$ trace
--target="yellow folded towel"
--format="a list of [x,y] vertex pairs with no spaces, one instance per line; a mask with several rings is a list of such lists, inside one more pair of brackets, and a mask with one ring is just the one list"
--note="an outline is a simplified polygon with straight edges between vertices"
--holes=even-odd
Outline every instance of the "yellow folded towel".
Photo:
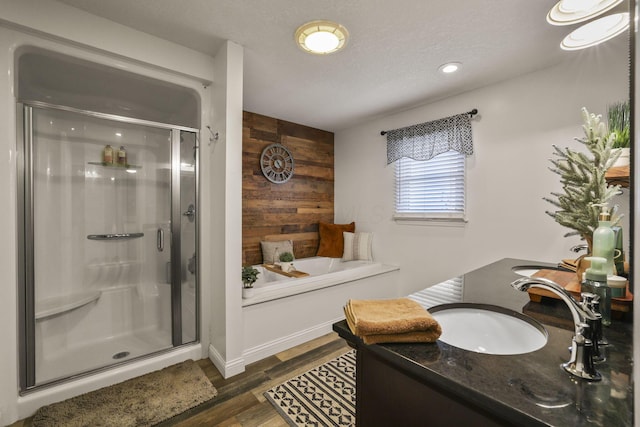
[[442,332],[434,330],[432,331],[410,332],[406,333],[390,334],[376,334],[359,336],[365,344],[392,343],[431,343],[437,341]]
[[441,334],[441,328],[437,321],[418,303],[407,298],[399,299],[377,300],[349,300],[344,309],[346,319],[351,331],[356,335],[362,337],[365,343],[392,342],[435,342]]

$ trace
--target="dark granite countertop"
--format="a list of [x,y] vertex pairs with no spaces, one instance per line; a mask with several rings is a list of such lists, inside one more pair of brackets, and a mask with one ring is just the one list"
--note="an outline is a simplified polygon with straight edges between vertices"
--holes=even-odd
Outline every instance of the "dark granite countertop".
[[[463,350],[439,341],[434,344],[385,344],[368,346],[370,350],[420,381],[437,386],[464,400],[478,404],[511,423],[520,426],[588,426],[592,425],[629,426],[633,424],[632,349],[632,323],[624,319],[614,319],[612,325],[603,331],[610,344],[605,349],[606,361],[595,366],[604,378],[599,383],[576,379],[563,370],[560,365],[569,360],[573,326],[569,310],[561,300],[546,299],[539,303],[530,302],[527,293],[515,290],[509,284],[520,276],[511,269],[517,266],[556,267],[549,264],[515,259],[504,259],[464,275],[462,301],[496,305],[529,315],[544,325],[550,335],[545,347],[531,353],[516,355],[488,355]],[[362,341],[351,333],[345,321],[334,324],[334,331],[356,347],[363,345]]]

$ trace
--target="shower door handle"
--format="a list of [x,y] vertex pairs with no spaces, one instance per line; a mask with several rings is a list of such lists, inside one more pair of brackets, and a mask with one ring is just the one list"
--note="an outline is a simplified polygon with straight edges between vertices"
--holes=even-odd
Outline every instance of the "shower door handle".
[[193,222],[195,218],[195,208],[194,204],[190,204],[187,209],[182,215],[187,217],[189,221],[189,222]]
[[157,248],[159,252],[162,252],[164,249],[164,231],[162,228],[158,228],[157,233]]

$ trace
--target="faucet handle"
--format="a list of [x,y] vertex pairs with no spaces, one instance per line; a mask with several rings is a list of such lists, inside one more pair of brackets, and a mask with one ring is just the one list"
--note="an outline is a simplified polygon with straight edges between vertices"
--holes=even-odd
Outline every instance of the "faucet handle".
[[596,294],[589,292],[584,292],[580,294],[583,307],[587,308],[595,312],[599,312],[599,304],[600,296]]
[[588,319],[595,320],[600,317],[600,297],[596,294],[589,292],[581,292],[581,300],[579,304],[584,311],[587,315],[583,321]]
[[600,360],[599,361],[604,360],[604,355],[601,354],[600,347],[608,345],[608,341],[604,336],[602,325],[602,316],[600,312],[600,296],[589,292],[581,293],[583,308],[590,310],[595,314],[596,319],[590,320],[586,320],[592,329],[591,333],[591,337],[594,343],[594,346],[596,350],[596,355]]

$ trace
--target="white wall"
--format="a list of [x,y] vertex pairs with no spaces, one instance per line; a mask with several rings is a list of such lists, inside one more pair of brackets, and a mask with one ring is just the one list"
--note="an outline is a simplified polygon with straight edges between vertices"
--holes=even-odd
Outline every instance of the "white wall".
[[[606,114],[606,105],[628,98],[628,66],[627,41],[621,37],[600,47],[578,53],[567,53],[567,60],[557,66],[392,115],[337,132],[335,138],[335,193],[336,223],[355,221],[357,230],[374,232],[374,256],[378,261],[401,266],[401,285],[406,294],[506,257],[555,262],[575,256],[568,249],[579,242],[578,238],[563,238],[567,231],[546,214],[544,210],[555,210],[541,198],[560,189],[559,177],[548,170],[553,145],[579,147],[573,138],[582,136],[580,108],[584,106],[592,112]],[[473,119],[474,154],[467,159],[467,223],[463,226],[411,225],[395,223],[392,219],[394,186],[394,165],[386,166],[386,140],[379,132],[469,111],[475,107],[480,114]],[[628,212],[628,190],[621,200]],[[629,228],[625,227],[626,239],[629,240]]]
[[240,270],[242,265],[241,252],[242,220],[241,210],[242,154],[242,113],[243,49],[238,45],[228,41],[216,55],[215,68],[216,76],[220,78],[213,85],[213,106],[215,117],[212,130],[219,133],[219,139],[211,144],[209,156],[211,191],[207,202],[207,215],[211,216],[211,233],[203,233],[203,238],[209,242],[211,252],[203,253],[201,265],[210,269],[213,292],[209,301],[211,314],[211,344],[208,355],[225,378],[241,372],[245,369],[242,357],[242,319]]

